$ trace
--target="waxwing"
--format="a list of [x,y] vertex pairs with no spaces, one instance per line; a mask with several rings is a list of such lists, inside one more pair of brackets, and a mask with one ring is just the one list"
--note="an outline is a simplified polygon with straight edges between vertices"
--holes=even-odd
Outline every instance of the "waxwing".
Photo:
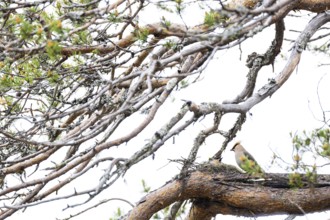
[[231,150],[232,151],[234,151],[236,161],[239,167],[245,171],[250,174],[260,174],[264,172],[258,164],[252,155],[248,152],[246,150],[241,144],[240,142],[236,142]]

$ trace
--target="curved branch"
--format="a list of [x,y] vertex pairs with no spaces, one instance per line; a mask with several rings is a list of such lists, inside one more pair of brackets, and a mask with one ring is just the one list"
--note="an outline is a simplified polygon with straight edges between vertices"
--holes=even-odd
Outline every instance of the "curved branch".
[[289,183],[288,175],[284,174],[266,174],[265,179],[258,179],[257,181],[249,175],[239,173],[236,169],[224,164],[218,167],[205,166],[202,171],[194,171],[187,174],[185,178],[181,179],[175,179],[159,189],[149,194],[141,200],[133,210],[128,214],[127,219],[131,220],[136,219],[149,219],[153,214],[162,209],[177,201],[192,199],[198,200],[199,205],[203,204],[205,209],[204,216],[206,219],[219,214],[226,214],[253,217],[275,214],[301,214],[301,208],[307,213],[330,209],[330,175],[320,176],[324,180],[319,185],[315,184],[312,191],[306,184],[307,188],[292,189]]
[[288,61],[286,65],[279,75],[278,75],[267,84],[265,85],[245,101],[238,104],[226,104],[210,103],[202,104],[197,107],[200,114],[204,115],[209,114],[213,112],[230,112],[245,113],[257,104],[264,100],[264,99],[273,95],[289,78],[296,67],[299,63],[302,52],[305,48],[309,40],[312,36],[321,26],[330,21],[330,14],[326,13],[322,13],[313,18],[302,33],[300,35],[296,41],[292,52]]

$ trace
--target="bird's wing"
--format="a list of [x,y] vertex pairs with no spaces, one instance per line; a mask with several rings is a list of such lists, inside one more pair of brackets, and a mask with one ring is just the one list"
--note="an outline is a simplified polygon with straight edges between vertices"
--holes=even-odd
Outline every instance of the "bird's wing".
[[246,150],[245,155],[248,160],[251,160],[255,162],[256,164],[256,161],[252,155],[248,152]]

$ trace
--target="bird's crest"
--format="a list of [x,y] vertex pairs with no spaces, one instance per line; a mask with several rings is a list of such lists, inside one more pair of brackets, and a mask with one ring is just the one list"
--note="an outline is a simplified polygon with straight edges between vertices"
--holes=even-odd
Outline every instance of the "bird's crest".
[[231,150],[232,151],[234,151],[235,147],[240,144],[241,144],[241,141],[237,141],[237,143],[236,141]]

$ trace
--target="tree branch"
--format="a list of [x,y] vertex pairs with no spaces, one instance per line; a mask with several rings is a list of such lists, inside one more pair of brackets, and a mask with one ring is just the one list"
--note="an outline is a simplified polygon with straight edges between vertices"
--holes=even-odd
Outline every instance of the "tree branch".
[[238,104],[229,104],[207,103],[203,104],[197,107],[199,112],[204,115],[209,114],[213,112],[230,112],[245,113],[257,104],[264,100],[265,98],[270,97],[287,81],[296,67],[299,63],[301,55],[306,46],[308,41],[312,36],[321,26],[330,21],[330,15],[327,13],[322,13],[313,18],[302,33],[300,35],[296,41],[293,50],[287,63],[283,70],[273,79],[267,84],[266,84],[249,98],[245,101]]
[[[207,219],[218,214],[224,214],[237,215],[249,217],[255,217],[276,214],[302,214],[301,209],[306,213],[315,212],[330,209],[330,175],[320,175],[319,178],[323,180],[314,184],[312,188],[309,187],[310,184],[305,180],[305,188],[293,188],[289,184],[289,179],[287,174],[265,174],[265,179],[256,179],[246,174],[239,173],[235,168],[223,164],[218,167],[214,167],[205,163],[198,170],[187,173],[184,179],[176,179],[171,181],[164,186],[144,197],[130,213],[126,219],[149,219],[153,214],[162,209],[177,201],[191,199],[196,200],[197,207],[204,208],[204,213],[203,218]],[[189,219],[198,219],[191,216]]]

